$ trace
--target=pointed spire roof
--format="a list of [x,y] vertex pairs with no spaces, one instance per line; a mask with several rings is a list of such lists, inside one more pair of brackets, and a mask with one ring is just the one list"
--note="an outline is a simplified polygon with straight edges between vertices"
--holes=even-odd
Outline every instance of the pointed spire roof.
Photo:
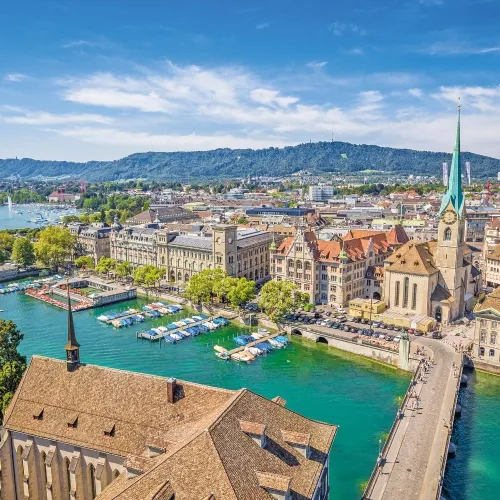
[[69,281],[67,283],[67,289],[68,311],[68,337],[67,342],[65,346],[65,351],[73,350],[77,350],[80,346],[76,339],[76,337],[73,319],[72,313],[72,309],[71,305]]
[[457,213],[458,217],[461,218],[465,201],[465,198],[462,189],[462,178],[460,156],[460,104],[458,107],[458,118],[455,144],[449,176],[447,190],[442,200],[440,211],[440,215],[445,209],[451,203]]

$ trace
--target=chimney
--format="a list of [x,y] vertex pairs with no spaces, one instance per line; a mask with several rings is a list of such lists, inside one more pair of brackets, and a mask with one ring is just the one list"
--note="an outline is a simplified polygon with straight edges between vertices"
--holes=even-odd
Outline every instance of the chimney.
[[311,434],[307,433],[302,433],[282,430],[281,432],[283,440],[298,452],[306,458],[309,458],[311,450],[310,447]]
[[176,381],[176,379],[171,377],[167,379],[167,402],[173,404],[175,401]]
[[261,448],[264,448],[266,444],[266,425],[258,423],[239,420],[241,430],[254,440]]

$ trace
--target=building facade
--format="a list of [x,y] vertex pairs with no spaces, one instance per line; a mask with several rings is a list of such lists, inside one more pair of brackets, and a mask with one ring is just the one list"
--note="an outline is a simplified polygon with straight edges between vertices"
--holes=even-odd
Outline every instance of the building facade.
[[328,472],[329,454],[338,427],[308,419],[287,409],[282,398],[268,400],[246,389],[229,390],[167,378],[106,368],[80,362],[80,346],[76,339],[70,303],[68,295],[68,339],[65,347],[66,361],[33,356],[12,401],[5,412],[0,445],[0,497],[9,500],[84,500],[141,499],[160,500],[221,499],[282,499],[326,500],[329,493]]
[[295,283],[302,292],[309,294],[311,302],[318,304],[327,304],[334,307],[344,307],[354,298],[370,298],[381,299],[383,274],[379,269],[385,260],[397,248],[408,240],[400,225],[388,232],[383,232],[360,230],[349,230],[344,237],[329,241],[319,240],[314,232],[300,227],[294,237],[287,238],[277,247],[271,251],[271,272],[273,279],[278,281],[285,280]]
[[334,187],[331,185],[314,185],[309,187],[309,200],[315,202],[325,202],[332,198],[334,194]]
[[180,234],[176,232],[158,231],[158,265],[164,268],[169,281],[180,283],[188,281],[192,275],[205,269],[224,269],[230,277],[244,277],[259,283],[270,279],[270,253],[269,248],[273,240],[272,234],[254,229],[245,229],[241,230],[235,225],[214,225],[211,234]]
[[129,226],[130,227],[117,228],[112,231],[110,237],[110,257],[120,262],[129,262],[133,268],[149,265],[158,266],[158,248],[157,244],[158,232],[157,228],[153,227]]
[[74,257],[86,256],[86,255],[90,256],[94,259],[94,263],[97,264],[101,257],[110,257],[110,237],[112,229],[104,223],[95,223],[88,225],[78,223],[76,224],[69,224],[68,228],[73,235],[76,236],[76,244],[74,252]]
[[499,335],[500,331],[500,289],[496,289],[490,294],[483,303],[478,303],[474,309],[475,319],[475,329],[473,349],[473,358],[488,365],[500,374],[500,339]]
[[386,260],[384,264],[384,299],[391,312],[402,317],[426,317],[447,324],[462,317],[472,311],[474,294],[479,285],[480,271],[473,266],[471,249],[466,243],[466,222],[465,197],[462,188],[460,157],[460,116],[459,114],[455,147],[450,172],[447,190],[443,197],[439,214],[438,234],[437,241],[410,241]]

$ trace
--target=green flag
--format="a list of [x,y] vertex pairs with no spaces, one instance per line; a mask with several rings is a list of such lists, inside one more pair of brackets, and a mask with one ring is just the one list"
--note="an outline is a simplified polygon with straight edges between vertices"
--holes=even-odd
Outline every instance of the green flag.
[[341,154],[341,158],[346,159],[348,158],[346,154],[342,153],[344,154]]

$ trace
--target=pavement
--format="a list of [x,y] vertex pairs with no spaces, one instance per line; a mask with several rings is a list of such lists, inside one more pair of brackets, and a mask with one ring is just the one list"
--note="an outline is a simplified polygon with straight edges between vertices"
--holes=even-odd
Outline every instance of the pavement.
[[[448,435],[451,430],[451,420],[454,410],[454,398],[460,383],[458,377],[461,371],[453,369],[453,363],[460,367],[461,356],[452,345],[442,341],[419,337],[412,342],[412,354],[416,354],[417,347],[424,350],[423,358],[427,359],[431,358],[433,362],[421,381],[414,386],[413,392],[417,397],[410,397],[404,410],[404,416],[400,421],[386,454],[384,464],[380,469],[373,488],[366,497],[375,500],[383,499],[392,500],[396,499],[413,500],[436,498],[439,488],[439,482]],[[416,402],[418,397],[418,408]]]

